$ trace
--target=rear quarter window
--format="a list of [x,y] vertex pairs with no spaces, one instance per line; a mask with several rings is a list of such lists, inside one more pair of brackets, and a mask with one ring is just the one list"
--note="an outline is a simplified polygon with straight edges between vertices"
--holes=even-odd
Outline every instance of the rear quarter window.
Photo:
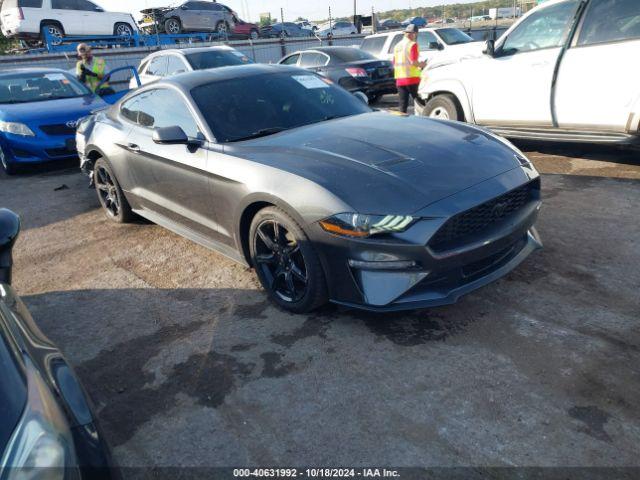
[[387,37],[383,36],[379,37],[365,38],[362,43],[360,48],[364,51],[369,53],[376,54],[380,53],[384,46]]

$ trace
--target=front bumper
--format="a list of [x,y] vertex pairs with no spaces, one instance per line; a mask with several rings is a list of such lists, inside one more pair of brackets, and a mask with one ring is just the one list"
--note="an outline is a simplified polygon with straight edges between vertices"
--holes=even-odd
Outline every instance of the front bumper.
[[77,158],[77,154],[74,135],[62,135],[51,137],[39,135],[35,137],[27,137],[15,135],[5,135],[3,139],[2,144],[6,154],[11,162],[15,164],[31,164],[59,160],[63,160],[73,158]]
[[[333,236],[314,226],[311,236],[320,256],[326,275],[331,302],[366,310],[383,312],[431,307],[455,303],[461,296],[490,283],[510,272],[542,245],[534,226],[541,205],[539,189],[535,189],[532,197],[517,211],[502,218],[483,230],[466,237],[461,243],[446,249],[436,250],[431,245],[435,235],[451,217],[482,204],[526,183],[537,182],[534,172],[528,178],[523,168],[497,177],[423,209],[416,214],[422,218],[405,232],[389,236],[362,240]],[[380,267],[389,261],[390,268]]]

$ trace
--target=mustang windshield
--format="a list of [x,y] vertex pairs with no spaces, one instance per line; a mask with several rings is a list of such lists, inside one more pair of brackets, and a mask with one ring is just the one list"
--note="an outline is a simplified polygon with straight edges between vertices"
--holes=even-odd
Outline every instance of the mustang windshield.
[[273,134],[281,131],[336,118],[360,114],[372,111],[369,107],[350,93],[327,80],[313,73],[300,70],[283,73],[263,74],[223,81],[214,82],[196,87],[191,92],[193,98],[216,138],[220,142],[233,142]]
[[91,95],[91,92],[84,86],[66,74],[61,72],[52,72],[48,73],[24,73],[0,76],[0,104],[21,103],[25,103],[43,101],[55,99],[70,98]]

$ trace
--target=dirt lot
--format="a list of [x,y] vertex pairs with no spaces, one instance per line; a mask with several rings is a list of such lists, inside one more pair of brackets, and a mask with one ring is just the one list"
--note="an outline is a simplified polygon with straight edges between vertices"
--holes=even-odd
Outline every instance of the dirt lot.
[[640,455],[640,329],[638,323],[640,308],[640,161],[637,154],[604,149],[524,146],[525,150],[543,173],[544,205],[538,227],[545,246],[509,276],[462,299],[456,306],[390,315],[372,315],[331,307],[309,316],[285,314],[266,301],[252,272],[148,222],[117,227],[106,221],[84,179],[75,169],[43,169],[13,178],[0,177],[0,204],[21,214],[25,228],[16,249],[15,285],[43,330],[65,351],[93,399],[118,463],[130,466],[356,465],[409,466],[637,466]]

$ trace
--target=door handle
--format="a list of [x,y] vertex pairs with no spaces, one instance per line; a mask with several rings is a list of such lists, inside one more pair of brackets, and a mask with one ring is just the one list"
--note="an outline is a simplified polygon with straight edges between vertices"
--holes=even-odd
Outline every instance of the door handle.
[[531,66],[535,68],[544,67],[549,65],[549,62],[547,61],[543,61],[541,62],[533,63]]
[[141,151],[140,147],[136,144],[132,143],[128,143],[127,148],[131,151],[137,153],[138,153]]

